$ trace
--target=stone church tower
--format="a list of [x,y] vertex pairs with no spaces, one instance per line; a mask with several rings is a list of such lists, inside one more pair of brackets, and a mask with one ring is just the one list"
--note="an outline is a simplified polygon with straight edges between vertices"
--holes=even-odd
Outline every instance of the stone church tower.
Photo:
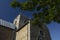
[[51,40],[48,28],[47,29],[46,25],[44,25],[41,27],[36,26],[32,26],[30,21],[29,18],[24,15],[20,14],[14,19],[14,22],[13,22],[16,26],[16,40]]

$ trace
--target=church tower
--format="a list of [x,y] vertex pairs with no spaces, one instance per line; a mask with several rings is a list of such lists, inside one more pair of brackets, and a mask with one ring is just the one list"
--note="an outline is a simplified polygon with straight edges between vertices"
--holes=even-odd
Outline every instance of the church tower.
[[31,22],[29,18],[22,14],[19,14],[14,20],[14,22],[13,22],[16,26],[16,40],[51,40],[48,28],[47,29],[46,25],[41,26],[43,27],[33,26],[32,27]]

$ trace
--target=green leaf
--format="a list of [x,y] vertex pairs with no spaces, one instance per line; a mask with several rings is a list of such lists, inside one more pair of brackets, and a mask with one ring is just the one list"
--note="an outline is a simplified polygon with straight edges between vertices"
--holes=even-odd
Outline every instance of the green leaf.
[[[33,15],[33,19],[32,23],[35,25],[40,25],[42,23],[43,24],[44,23],[48,24],[52,21],[59,22],[60,24],[60,0],[28,0],[24,2],[21,3],[15,0],[16,1],[11,2],[11,4],[10,5],[14,8],[18,7],[23,10],[29,11],[33,11],[34,14]],[[43,11],[41,12],[40,10],[42,7]],[[34,12],[35,9],[37,11]],[[37,6],[38,5],[40,6]],[[47,6],[48,6],[48,7],[47,8]]]
[[18,1],[14,1],[10,3],[10,6],[14,7],[12,8],[20,7],[20,3]]

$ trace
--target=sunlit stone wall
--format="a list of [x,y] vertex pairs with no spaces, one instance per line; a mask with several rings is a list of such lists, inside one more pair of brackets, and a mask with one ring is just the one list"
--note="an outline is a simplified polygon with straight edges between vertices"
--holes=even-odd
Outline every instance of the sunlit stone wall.
[[28,38],[27,33],[27,25],[25,25],[22,29],[17,32],[16,33],[16,40],[27,40],[27,36]]

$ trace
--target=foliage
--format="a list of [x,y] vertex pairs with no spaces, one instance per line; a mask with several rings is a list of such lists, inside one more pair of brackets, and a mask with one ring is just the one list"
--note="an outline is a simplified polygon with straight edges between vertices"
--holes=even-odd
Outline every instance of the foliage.
[[20,7],[20,3],[18,1],[14,1],[10,3],[10,4],[13,8]]
[[[53,21],[56,22],[60,23],[60,0],[28,0],[24,2],[21,2],[13,1],[11,4],[12,7],[14,8],[18,7],[23,10],[29,11],[33,11],[33,13],[35,9],[37,12],[33,14],[33,19],[32,23],[36,25],[36,24],[43,23],[49,24],[49,23]],[[41,10],[42,8],[42,12]],[[39,11],[39,12],[38,13],[38,11]]]

